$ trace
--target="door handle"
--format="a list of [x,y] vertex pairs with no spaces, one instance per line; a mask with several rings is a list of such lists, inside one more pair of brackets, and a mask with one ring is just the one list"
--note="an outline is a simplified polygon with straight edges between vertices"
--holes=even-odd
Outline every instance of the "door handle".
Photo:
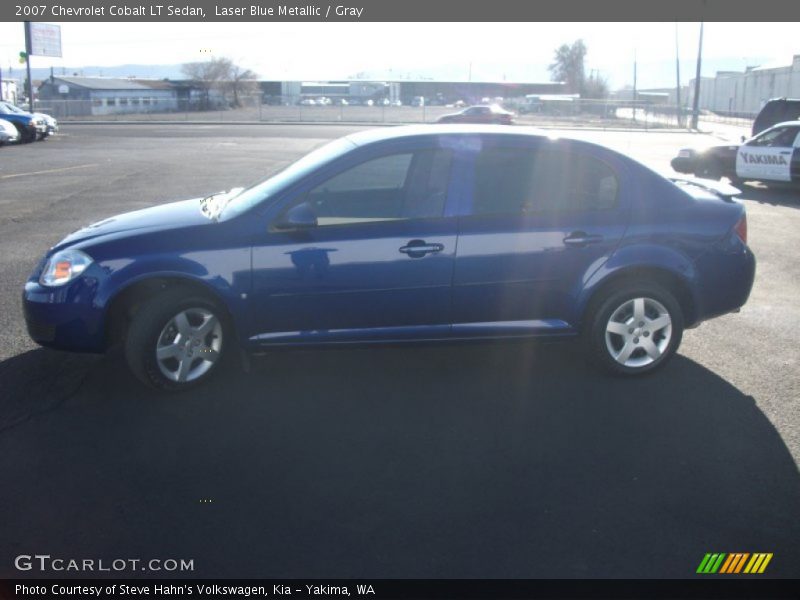
[[411,240],[406,245],[399,248],[399,252],[406,254],[412,258],[420,258],[426,255],[426,254],[440,252],[444,249],[444,245],[439,243],[428,243],[423,240]]
[[791,153],[793,152],[788,150],[786,151],[781,151],[780,154],[785,155],[793,154]]
[[579,247],[601,242],[603,239],[603,235],[591,235],[581,231],[576,231],[571,233],[563,239],[563,243],[568,246],[574,246]]

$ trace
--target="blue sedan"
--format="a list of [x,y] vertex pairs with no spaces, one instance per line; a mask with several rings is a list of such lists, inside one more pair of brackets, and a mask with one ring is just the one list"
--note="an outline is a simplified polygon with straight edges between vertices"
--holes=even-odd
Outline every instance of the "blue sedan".
[[25,285],[23,303],[29,334],[39,344],[72,351],[102,352],[114,344],[122,344],[131,371],[146,384],[164,390],[182,390],[208,379],[241,348],[251,352],[271,346],[580,336],[593,360],[616,374],[639,375],[662,367],[678,349],[684,329],[716,316],[736,311],[747,301],[755,275],[755,259],[747,244],[745,207],[731,198],[738,190],[709,182],[672,182],[611,149],[575,140],[553,139],[530,129],[495,126],[425,126],[389,128],[358,133],[322,146],[258,185],[114,216],[72,233],[47,252]]

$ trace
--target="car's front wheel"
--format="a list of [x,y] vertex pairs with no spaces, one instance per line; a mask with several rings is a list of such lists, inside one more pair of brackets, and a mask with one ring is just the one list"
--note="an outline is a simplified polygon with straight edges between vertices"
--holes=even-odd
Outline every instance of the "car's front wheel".
[[30,143],[36,141],[37,135],[36,130],[32,131],[26,127],[20,126],[16,126],[20,134],[19,143]]
[[722,169],[718,163],[714,160],[707,160],[698,167],[696,171],[696,176],[702,178],[719,181],[722,176]]
[[184,288],[174,288],[167,290],[145,303],[136,314],[130,324],[125,344],[125,354],[129,366],[136,377],[149,386],[166,391],[178,391],[192,387],[208,379],[219,370],[224,358],[229,354],[232,337],[225,313],[217,304],[204,297]]
[[590,316],[589,349],[593,358],[608,370],[617,374],[636,375],[651,372],[662,366],[673,356],[681,342],[684,327],[682,309],[673,294],[660,286],[649,282],[627,285],[624,289],[606,294],[600,301],[595,303],[593,312]]

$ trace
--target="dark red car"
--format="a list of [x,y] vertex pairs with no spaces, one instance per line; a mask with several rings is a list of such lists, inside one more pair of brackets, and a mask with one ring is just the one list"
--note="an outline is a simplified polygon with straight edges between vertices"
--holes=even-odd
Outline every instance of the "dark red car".
[[497,105],[479,105],[469,107],[457,113],[448,114],[444,115],[437,120],[438,123],[463,123],[486,124],[512,124],[514,114],[505,110]]

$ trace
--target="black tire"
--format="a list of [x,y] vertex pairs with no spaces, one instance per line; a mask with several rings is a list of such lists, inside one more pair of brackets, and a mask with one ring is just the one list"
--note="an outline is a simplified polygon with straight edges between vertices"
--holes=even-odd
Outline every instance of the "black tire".
[[746,184],[746,180],[739,178],[735,176],[729,176],[728,178],[729,180],[731,185],[740,189]]
[[[591,303],[586,320],[588,327],[586,333],[588,351],[593,361],[606,370],[618,375],[635,376],[653,372],[668,362],[680,345],[684,328],[684,319],[680,305],[672,293],[658,284],[648,281],[629,282],[620,289],[609,291]],[[628,309],[632,310],[637,306],[636,299],[642,299],[646,317],[643,321],[633,322],[625,319]],[[660,322],[653,319],[663,317],[662,310],[669,316],[669,327],[655,329]],[[624,326],[624,333],[607,332],[608,327]],[[622,351],[629,351],[629,357],[624,363],[617,359],[623,357]],[[611,350],[619,353],[616,357]],[[616,325],[611,325],[612,317]],[[635,316],[631,312],[630,320]]]
[[711,179],[719,181],[722,176],[722,168],[714,161],[708,161],[699,166],[696,172],[696,175],[701,178]]
[[[141,381],[150,387],[167,392],[176,392],[192,388],[205,382],[222,370],[236,352],[234,336],[227,314],[220,306],[209,298],[183,287],[169,288],[153,297],[143,304],[130,323],[124,345],[126,361],[133,374]],[[156,356],[156,346],[161,345],[168,333],[167,326],[174,322],[175,316],[185,312],[191,318],[200,318],[204,312],[212,314],[219,324],[219,330],[215,329],[206,334],[198,333],[196,337],[184,337],[191,348],[179,343],[167,344],[171,346],[181,347],[180,352],[191,352],[185,360],[194,365],[188,375],[202,371],[200,375],[188,380],[179,381],[168,378],[162,370],[171,371],[170,366],[176,365],[175,376],[179,376],[181,362],[176,358],[163,359],[160,366]],[[216,360],[207,368],[204,351],[213,355],[211,345],[216,347]],[[179,340],[177,329],[174,340]]]
[[19,143],[31,143],[36,141],[37,134],[35,130],[33,131],[25,127],[17,126],[20,136]]

